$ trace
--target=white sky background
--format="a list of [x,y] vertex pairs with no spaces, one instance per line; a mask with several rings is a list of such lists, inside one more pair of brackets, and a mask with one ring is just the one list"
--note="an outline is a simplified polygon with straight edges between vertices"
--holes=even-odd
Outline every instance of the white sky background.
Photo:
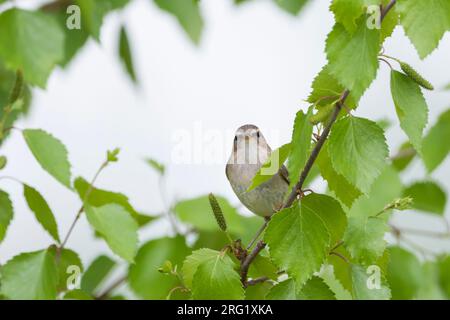
[[[167,191],[168,198],[188,198],[212,192],[226,196],[233,203],[238,203],[223,172],[232,143],[234,130],[242,124],[253,123],[260,127],[273,148],[289,141],[294,115],[299,108],[306,109],[308,105],[301,100],[307,97],[312,80],[325,63],[324,41],[333,24],[332,14],[328,10],[329,1],[312,1],[299,17],[293,17],[277,8],[271,1],[255,1],[239,7],[234,6],[231,0],[212,0],[200,2],[206,24],[200,47],[193,46],[173,17],[161,11],[150,0],[136,0],[123,12],[109,16],[102,31],[101,44],[90,42],[67,69],[54,71],[46,91],[36,90],[31,116],[16,125],[22,128],[41,128],[61,139],[69,150],[74,175],[91,179],[104,158],[107,149],[121,147],[120,162],[107,168],[98,180],[97,187],[122,192],[129,196],[133,205],[144,212],[157,213],[164,208],[158,193],[157,175],[141,159],[152,156],[168,166]],[[61,237],[65,235],[80,205],[79,197],[63,187],[39,167],[19,134],[14,133],[0,151],[10,159],[7,168],[2,174],[16,177],[37,188],[48,201],[56,216]],[[2,181],[0,187],[11,194],[15,208],[15,217],[0,248],[0,264],[19,253],[41,249],[51,244],[51,238],[44,232],[24,203],[21,187],[12,182]],[[450,36],[446,36],[438,50],[422,62],[400,27],[385,45],[386,53],[409,62],[440,89],[450,81]],[[393,152],[406,138],[399,128],[389,90],[389,69],[383,63],[377,79],[363,99],[355,114],[377,120],[386,117],[392,119],[396,127],[388,131],[387,138]],[[219,130],[224,139],[203,144],[205,155],[214,152],[222,155],[218,164],[171,164],[172,153],[175,146],[174,135],[182,129],[193,133],[196,126],[201,126],[204,131]],[[76,227],[67,246],[79,252],[85,265],[102,251],[112,255],[104,242],[94,239],[91,229],[83,216]],[[125,22],[129,30],[140,86],[134,89],[116,58],[117,32],[121,22]],[[395,220],[410,226],[440,230],[440,221],[422,214],[400,213]],[[430,123],[434,123],[438,115],[450,105],[450,92],[425,92],[430,108]],[[431,176],[450,191],[449,159]],[[161,224],[142,231],[141,241],[166,233],[169,225]],[[425,178],[425,173],[419,160],[408,171],[406,181]],[[426,241],[433,249],[450,248],[449,242]],[[315,185],[316,190],[323,190],[323,183]],[[420,243],[425,243],[424,238],[414,238]]]

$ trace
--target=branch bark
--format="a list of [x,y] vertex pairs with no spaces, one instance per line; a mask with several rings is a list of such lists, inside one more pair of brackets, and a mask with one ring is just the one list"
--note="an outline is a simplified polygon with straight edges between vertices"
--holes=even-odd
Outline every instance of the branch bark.
[[263,241],[259,241],[253,250],[244,258],[243,259],[241,263],[241,281],[244,287],[247,287],[248,283],[247,282],[248,271],[251,264],[257,256],[266,246],[266,245]]

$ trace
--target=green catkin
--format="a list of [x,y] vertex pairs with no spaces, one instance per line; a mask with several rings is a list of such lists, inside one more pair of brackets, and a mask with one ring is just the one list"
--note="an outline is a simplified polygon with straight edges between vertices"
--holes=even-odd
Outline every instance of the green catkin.
[[10,105],[14,104],[19,98],[21,94],[23,85],[23,75],[21,70],[17,70],[16,74],[16,78],[14,86],[11,92],[9,101]]
[[432,84],[424,78],[410,65],[404,62],[399,62],[400,66],[404,73],[417,83],[417,84],[426,89],[430,90],[434,90],[434,88]]
[[311,116],[309,119],[310,123],[314,125],[315,125],[326,120],[327,120],[333,109],[335,105],[334,104],[330,104],[321,108],[316,114]]
[[227,229],[227,227],[225,219],[221,208],[215,196],[211,193],[209,195],[209,201],[214,214],[216,220],[221,230],[226,231]]

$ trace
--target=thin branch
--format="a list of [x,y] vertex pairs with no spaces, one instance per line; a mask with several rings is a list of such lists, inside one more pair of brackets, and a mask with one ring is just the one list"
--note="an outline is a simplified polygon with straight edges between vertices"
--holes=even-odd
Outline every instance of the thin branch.
[[[299,181],[295,186],[289,196],[283,208],[287,208],[291,206],[297,197],[297,195],[302,189],[304,183],[327,138],[331,130],[332,125],[334,124],[338,116],[340,111],[349,95],[351,93],[347,88],[342,94],[338,102],[336,103],[334,111],[327,125],[321,135],[310,156],[307,161],[306,165],[301,174]],[[391,0],[389,4],[382,8],[381,16],[380,21],[382,22],[386,15],[392,8],[396,4],[396,0]]]
[[258,239],[267,226],[270,220],[270,217],[264,217],[265,221],[261,228],[258,230],[256,234],[253,238],[249,244],[246,249],[249,250],[254,244]]
[[58,252],[61,252],[67,243],[68,240],[73,231],[75,226],[77,222],[80,218],[85,208],[85,203],[87,202],[88,198],[94,187],[94,185],[98,177],[103,170],[110,163],[107,159],[100,167],[97,171],[88,188],[84,196],[83,202],[80,208],[65,237],[58,250]]
[[173,213],[172,206],[168,203],[165,191],[165,181],[163,175],[160,175],[158,182],[158,185],[161,199],[165,208],[165,212],[168,219],[170,225],[171,225],[172,229],[175,234],[180,234],[175,217],[174,218]]
[[350,262],[346,257],[339,253],[334,251],[332,251],[328,254],[330,255],[334,255],[340,258],[345,262],[348,264],[350,264]]
[[450,233],[448,232],[437,232],[429,230],[416,229],[410,228],[405,228],[391,225],[391,228],[396,232],[403,233],[420,236],[436,238],[444,239],[446,238],[450,238]]
[[241,271],[240,269],[241,277],[241,281],[244,286],[245,287],[247,283],[247,277],[249,268],[251,264],[257,256],[266,246],[266,245],[263,241],[259,241],[255,247],[250,253],[250,254],[243,259],[241,263]]
[[109,297],[110,294],[117,288],[121,285],[127,280],[127,276],[126,275],[121,277],[114,282],[102,293],[95,298],[97,300],[104,300]]
[[265,282],[271,279],[267,278],[269,277],[263,276],[265,277],[261,277],[254,279],[248,280],[246,283],[247,288],[249,286],[256,285],[256,284]]
[[382,22],[388,13],[393,7],[396,3],[398,1],[394,0],[391,0],[389,4],[382,8],[381,15],[380,19],[381,21]]

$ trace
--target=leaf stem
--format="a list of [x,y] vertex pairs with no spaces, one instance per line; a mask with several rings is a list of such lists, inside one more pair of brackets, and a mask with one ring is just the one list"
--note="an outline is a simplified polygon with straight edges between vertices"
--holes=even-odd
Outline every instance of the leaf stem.
[[83,202],[77,213],[75,218],[70,227],[65,237],[58,250],[58,255],[64,248],[67,243],[68,240],[73,231],[76,224],[80,218],[85,208],[85,205],[91,193],[94,188],[94,185],[101,172],[106,168],[110,161],[106,160],[100,167],[97,171],[88,188],[84,196]]

